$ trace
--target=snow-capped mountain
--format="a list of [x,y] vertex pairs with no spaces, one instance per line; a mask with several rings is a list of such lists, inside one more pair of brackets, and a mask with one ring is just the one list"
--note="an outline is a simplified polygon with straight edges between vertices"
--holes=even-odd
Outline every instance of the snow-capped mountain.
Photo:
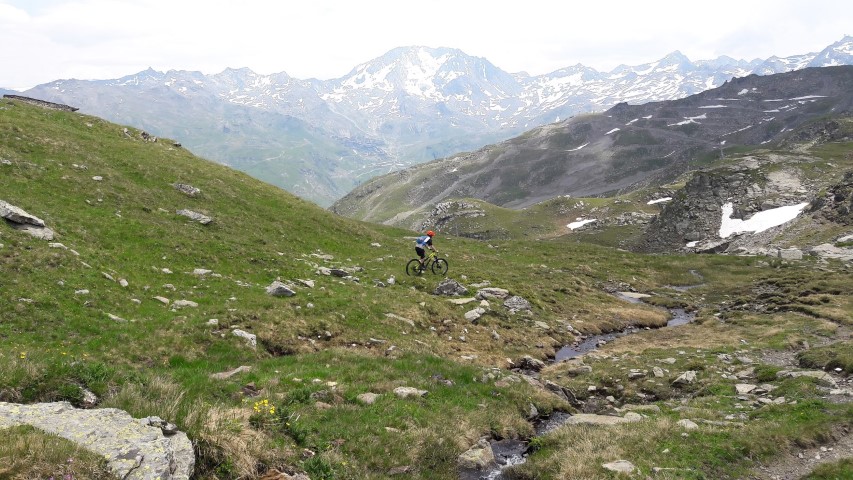
[[753,74],[766,75],[811,67],[853,64],[853,37],[848,36],[818,53],[748,61],[723,56],[713,60],[693,61],[676,51],[655,62],[632,66],[623,65],[605,73],[579,64],[539,76],[506,72],[487,61],[450,48],[401,47],[360,65],[342,78],[324,81],[296,79],[286,74],[260,75],[248,69],[228,69],[212,76],[190,71],[157,72],[151,69],[119,79],[94,81],[60,80],[32,88],[26,95],[76,106],[83,112],[143,128],[153,134],[173,138],[199,154],[230,165],[326,206],[356,185],[376,175],[410,165],[503,140],[535,127],[586,112],[602,111],[624,101],[633,104],[681,98],[722,85],[731,78]]

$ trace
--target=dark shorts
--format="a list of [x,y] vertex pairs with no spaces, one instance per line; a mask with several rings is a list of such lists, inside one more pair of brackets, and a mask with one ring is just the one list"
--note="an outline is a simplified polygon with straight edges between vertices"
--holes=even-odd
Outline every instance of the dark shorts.
[[419,247],[415,247],[415,250],[417,254],[421,259],[425,258],[425,251],[424,249]]

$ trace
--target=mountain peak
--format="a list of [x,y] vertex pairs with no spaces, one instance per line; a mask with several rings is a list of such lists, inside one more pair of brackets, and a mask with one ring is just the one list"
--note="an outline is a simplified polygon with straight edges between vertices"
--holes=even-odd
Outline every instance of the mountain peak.
[[688,57],[687,57],[682,53],[679,50],[675,50],[664,57],[660,62],[670,64],[679,63],[691,63]]

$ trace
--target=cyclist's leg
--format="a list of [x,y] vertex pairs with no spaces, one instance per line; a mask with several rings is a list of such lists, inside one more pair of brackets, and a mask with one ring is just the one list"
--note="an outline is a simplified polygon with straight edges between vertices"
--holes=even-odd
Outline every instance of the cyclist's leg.
[[416,254],[419,256],[420,260],[421,267],[423,267],[425,259],[425,253],[424,249],[419,247],[415,247]]

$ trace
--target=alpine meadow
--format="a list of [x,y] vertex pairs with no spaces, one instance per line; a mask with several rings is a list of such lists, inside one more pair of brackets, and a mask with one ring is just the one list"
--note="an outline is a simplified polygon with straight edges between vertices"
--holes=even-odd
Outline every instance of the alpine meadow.
[[[328,210],[234,169],[197,156],[178,142],[58,105],[12,95],[0,101],[0,377],[0,479],[518,479],[853,479],[853,284],[851,277],[853,254],[853,65],[738,78],[683,99],[614,107],[538,127],[500,143],[411,167],[365,182]],[[446,274],[406,275],[416,236],[436,229],[435,246],[450,266]]]

